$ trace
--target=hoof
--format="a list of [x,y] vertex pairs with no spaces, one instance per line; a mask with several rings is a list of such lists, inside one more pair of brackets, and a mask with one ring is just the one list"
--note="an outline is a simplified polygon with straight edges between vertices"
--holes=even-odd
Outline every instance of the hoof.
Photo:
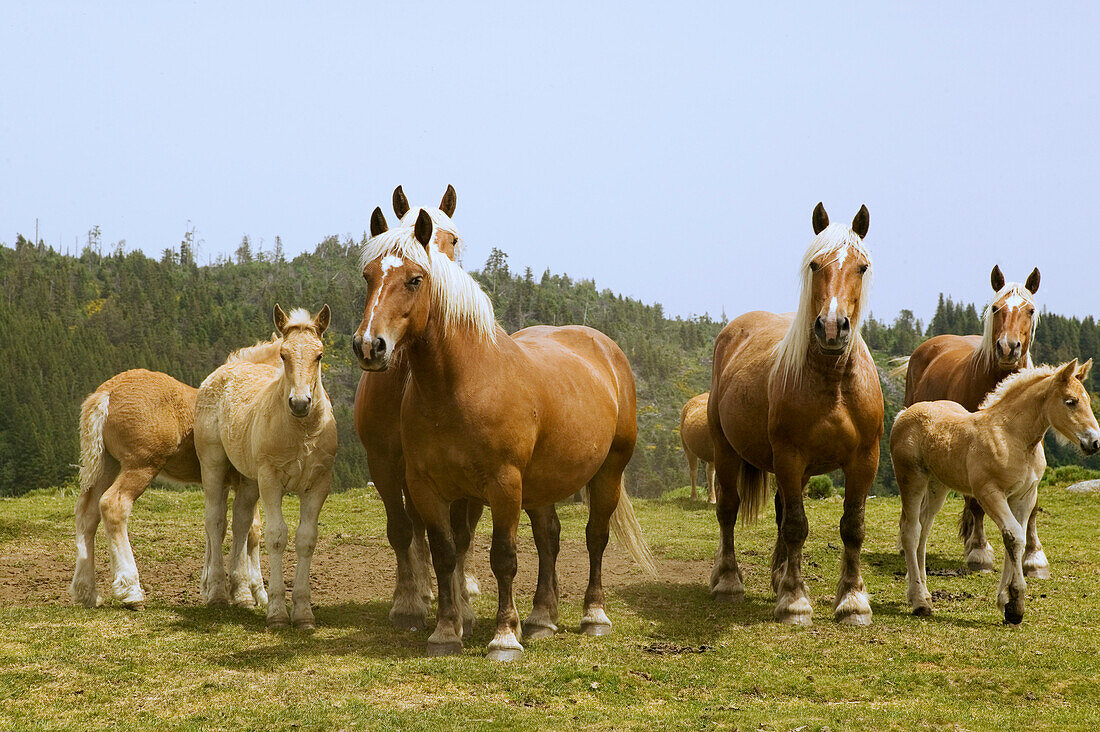
[[741,591],[732,592],[720,591],[712,591],[712,596],[715,601],[723,603],[738,604],[742,603],[745,598],[745,594],[743,590]]
[[776,616],[776,621],[782,624],[805,627],[809,627],[813,624],[812,615],[800,613],[786,613]]
[[595,637],[609,635],[612,633],[612,628],[610,625],[591,623],[589,624],[582,624],[581,631],[584,635]]
[[393,624],[397,629],[405,631],[416,631],[427,628],[427,617],[408,614],[394,614],[390,616]]
[[522,631],[524,639],[535,640],[552,637],[557,633],[557,627],[549,627],[545,625],[538,625],[525,623],[522,627]]
[[314,620],[309,619],[307,620],[303,620],[295,621],[293,624],[296,629],[304,631],[314,630],[316,626]]
[[1012,612],[1006,609],[1004,613],[1004,617],[1003,624],[1009,626],[1019,626],[1022,622],[1024,615]]
[[123,608],[133,611],[140,611],[144,609],[145,605],[145,600],[139,600],[137,601],[125,602],[121,603]]
[[277,617],[275,618],[268,618],[266,623],[268,630],[274,631],[285,630],[290,626],[287,618]]
[[251,594],[244,596],[234,597],[232,601],[232,606],[249,609],[256,607],[255,600]]
[[1029,578],[1044,579],[1050,579],[1051,573],[1048,566],[1041,566],[1037,567],[1025,568],[1024,575]]
[[521,649],[505,648],[499,649],[490,649],[486,655],[487,660],[502,662],[509,662],[519,660],[522,656],[523,652]]
[[836,622],[842,625],[855,626],[859,627],[870,626],[872,623],[872,617],[870,613],[848,613],[836,617]]
[[967,561],[967,568],[972,573],[992,573],[993,569],[992,565],[990,565],[977,561]]
[[912,609],[912,615],[919,617],[932,617],[933,612],[931,607],[923,606],[919,606]]
[[461,654],[463,646],[459,640],[454,642],[438,643],[433,643],[429,642],[427,645],[427,652],[430,657],[457,655]]

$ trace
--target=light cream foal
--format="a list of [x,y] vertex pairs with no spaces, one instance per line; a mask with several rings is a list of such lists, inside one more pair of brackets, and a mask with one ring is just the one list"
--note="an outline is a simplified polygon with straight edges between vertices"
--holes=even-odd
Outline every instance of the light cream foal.
[[[196,410],[195,444],[202,470],[206,504],[207,562],[203,574],[203,597],[208,604],[243,603],[247,589],[247,567],[244,538],[258,495],[263,503],[266,522],[264,533],[270,564],[267,622],[270,628],[285,627],[290,620],[297,628],[312,628],[315,622],[310,602],[309,568],[316,543],[319,511],[329,492],[337,435],[331,405],[321,382],[322,336],[329,323],[330,311],[326,304],[314,319],[302,308],[288,315],[276,304],[273,319],[281,338],[236,352],[201,384]],[[297,557],[292,612],[287,616],[282,557],[287,543],[287,528],[282,512],[282,497],[287,491],[300,495],[300,519],[295,538]],[[227,487],[224,478],[232,466],[242,477],[234,502],[232,547],[228,594],[222,554],[225,531]],[[278,353],[276,365],[270,364],[271,354]]]

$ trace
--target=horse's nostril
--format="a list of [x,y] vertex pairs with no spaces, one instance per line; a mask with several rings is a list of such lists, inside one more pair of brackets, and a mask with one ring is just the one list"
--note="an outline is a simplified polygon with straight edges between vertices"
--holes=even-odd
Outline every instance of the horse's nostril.
[[371,351],[373,355],[383,355],[386,351],[387,345],[385,340],[380,336],[372,341]]
[[850,330],[850,320],[848,317],[844,317],[840,323],[840,333],[848,333]]
[[353,338],[352,342],[352,346],[353,354],[358,358],[363,359],[363,353],[362,348],[363,344],[363,340],[362,336],[357,334]]

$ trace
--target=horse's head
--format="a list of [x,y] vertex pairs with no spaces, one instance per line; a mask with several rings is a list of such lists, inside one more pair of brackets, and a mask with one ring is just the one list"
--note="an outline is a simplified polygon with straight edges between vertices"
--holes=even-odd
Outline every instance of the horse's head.
[[1088,456],[1100,452],[1100,427],[1091,408],[1089,396],[1083,383],[1092,365],[1091,359],[1080,365],[1075,359],[1061,367],[1055,372],[1045,406],[1046,414],[1057,434],[1069,442],[1074,443]]
[[407,336],[422,333],[427,323],[430,303],[427,294],[431,268],[431,251],[434,227],[432,217],[421,208],[412,230],[411,242],[405,227],[390,233],[380,208],[376,208],[371,217],[371,239],[368,245],[386,234],[390,234],[380,247],[364,254],[362,272],[367,288],[364,316],[353,338],[352,347],[362,369],[373,371],[386,370],[394,352]]
[[985,333],[983,337],[988,354],[1001,369],[1014,370],[1028,365],[1028,354],[1037,319],[1036,305],[1033,295],[1037,292],[1040,281],[1040,271],[1035,267],[1024,284],[1007,283],[998,265],[991,271],[991,282],[995,295],[985,314]]
[[330,309],[326,303],[314,318],[304,309],[295,309],[288,316],[277,303],[273,311],[274,324],[282,339],[280,353],[284,374],[289,410],[294,417],[304,418],[310,415],[314,404],[314,397],[321,384],[320,365],[323,354],[322,336],[330,321]]
[[858,327],[863,301],[870,285],[870,257],[862,242],[869,227],[869,211],[863,205],[849,227],[830,225],[823,205],[819,202],[813,211],[812,222],[816,237],[805,258],[803,277],[810,281],[804,282],[803,297],[809,296],[805,316],[813,316],[813,335],[821,352],[827,355],[840,355],[847,351],[853,332],[853,323]]
[[[393,191],[393,210],[403,226],[413,226],[419,214],[419,209],[412,209],[400,185]],[[457,259],[458,251],[460,244],[456,233],[452,230],[441,228],[437,230],[435,240],[437,248],[451,260]],[[453,217],[457,201],[455,189],[449,184],[437,209],[449,219]]]

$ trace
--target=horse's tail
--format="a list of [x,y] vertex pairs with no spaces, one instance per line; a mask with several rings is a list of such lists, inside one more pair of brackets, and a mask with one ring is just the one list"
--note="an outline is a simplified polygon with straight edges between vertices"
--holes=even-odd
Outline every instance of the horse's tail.
[[887,371],[888,376],[896,378],[905,378],[907,374],[910,357],[895,357],[888,361],[890,367]]
[[[636,563],[649,575],[653,577],[657,577],[657,571],[655,559],[644,538],[624,484],[620,478],[620,491],[617,505],[610,518],[609,525],[618,542],[626,548]],[[585,487],[580,491],[586,504],[590,504],[589,488]]]
[[737,489],[740,501],[740,507],[739,511],[743,525],[750,525],[756,522],[762,514],[768,494],[767,472],[752,465],[743,459],[738,470],[737,483]]
[[104,446],[103,430],[109,411],[109,391],[96,391],[82,402],[79,424],[81,455],[79,474],[79,482],[81,493],[91,492],[102,472]]

